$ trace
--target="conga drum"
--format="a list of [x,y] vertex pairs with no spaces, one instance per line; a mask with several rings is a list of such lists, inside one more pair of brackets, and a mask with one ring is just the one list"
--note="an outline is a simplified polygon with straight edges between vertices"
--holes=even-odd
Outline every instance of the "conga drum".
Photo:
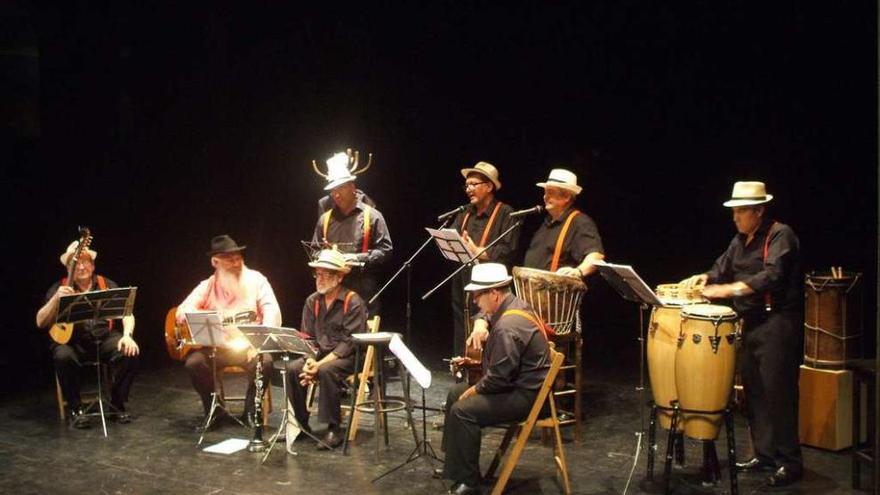
[[[647,361],[651,388],[655,404],[669,408],[672,401],[678,399],[675,382],[675,357],[681,319],[680,311],[682,306],[704,302],[700,288],[687,288],[678,284],[662,284],[657,286],[655,292],[663,305],[652,307],[647,340]],[[660,425],[668,430],[671,426],[672,412],[659,409],[657,415]]]
[[[736,312],[725,306],[706,304],[682,306],[680,331],[675,360],[675,382],[681,408],[702,411],[719,411],[724,409],[729,402],[733,386],[736,356],[736,342],[740,327]],[[681,413],[681,422],[686,436],[700,440],[714,440],[718,434],[722,418],[720,414]]]
[[819,368],[843,368],[848,361],[860,358],[860,341],[862,330],[862,320],[861,273],[843,273],[841,277],[834,277],[829,273],[813,273],[806,275],[805,288],[805,324],[804,356],[805,364]]
[[512,271],[515,289],[517,296],[528,304],[557,335],[569,334],[576,325],[577,315],[583,295],[587,289],[585,284],[580,278],[561,275],[553,272],[523,267],[514,267]]

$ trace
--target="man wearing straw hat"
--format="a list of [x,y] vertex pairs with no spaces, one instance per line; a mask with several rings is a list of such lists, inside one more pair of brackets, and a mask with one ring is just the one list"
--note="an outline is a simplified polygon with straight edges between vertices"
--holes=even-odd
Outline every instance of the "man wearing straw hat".
[[342,285],[343,279],[351,270],[342,254],[334,249],[321,250],[317,259],[308,265],[314,269],[316,291],[306,299],[303,309],[301,330],[314,338],[319,349],[316,358],[298,359],[289,363],[287,370],[290,387],[290,400],[293,406],[295,416],[302,428],[310,431],[309,414],[306,398],[308,385],[317,383],[320,387],[319,402],[319,420],[329,426],[318,448],[335,447],[342,443],[344,434],[341,430],[341,408],[339,393],[340,385],[346,377],[353,373],[354,363],[354,350],[351,334],[366,331],[367,305],[360,296]]
[[465,381],[450,388],[447,398],[448,405],[443,434],[443,448],[446,454],[443,470],[434,474],[454,481],[448,492],[460,495],[479,493],[480,474],[479,461],[482,427],[522,420],[526,417],[535,400],[550,367],[549,345],[540,322],[527,304],[512,294],[510,287],[512,279],[504,265],[497,263],[478,264],[472,269],[471,282],[464,289],[473,294],[473,300],[489,318],[489,333],[482,359],[483,376],[475,385],[469,386]]
[[803,466],[798,434],[798,378],[803,346],[803,276],[801,272],[799,241],[791,227],[768,218],[766,206],[773,198],[766,190],[764,182],[735,182],[731,199],[723,204],[731,209],[737,232],[726,250],[708,272],[692,276],[682,283],[691,286],[704,286],[703,295],[711,299],[733,299],[734,307],[743,320],[743,341],[737,355],[748,407],[748,418],[756,457],[736,465],[743,472],[768,472],[767,484],[771,486],[786,486],[802,478]]
[[[464,191],[470,203],[465,210],[457,214],[451,225],[459,232],[472,251],[478,252],[493,241],[510,227],[514,221],[509,215],[514,210],[511,206],[497,200],[495,196],[501,185],[498,169],[490,163],[480,161],[472,167],[460,170],[464,181]],[[454,327],[454,355],[465,355],[465,293],[463,288],[470,278],[470,271],[466,268],[452,282],[452,304]],[[497,262],[511,267],[519,238],[519,228],[508,234],[479,256],[479,262]],[[476,316],[476,305],[470,301],[470,316]],[[485,320],[477,319],[475,325],[485,327]]]
[[[213,237],[207,254],[214,272],[208,279],[202,281],[177,308],[176,316],[179,323],[183,321],[187,312],[202,311],[217,311],[225,318],[248,314],[253,314],[252,321],[246,322],[279,327],[282,322],[281,311],[270,283],[262,273],[245,266],[243,252],[247,247],[238,245],[234,239],[225,234]],[[254,403],[256,388],[254,382],[256,363],[254,351],[242,336],[232,347],[218,348],[216,356],[218,370],[228,366],[240,366],[246,369],[249,383],[245,396],[244,420],[249,423],[253,422]],[[210,350],[197,349],[187,355],[185,366],[195,389],[199,394],[206,417],[210,411],[214,386]],[[204,419],[195,424],[198,431],[204,428]],[[264,358],[268,365],[269,358]]]
[[580,278],[585,277],[596,271],[592,261],[605,259],[601,238],[595,222],[587,215],[574,208],[575,199],[582,191],[582,187],[578,185],[577,176],[570,171],[563,169],[552,169],[546,182],[540,182],[535,185],[544,189],[543,198],[547,215],[533,237],[525,256],[524,266],[539,269],[546,270]]
[[[368,301],[379,289],[377,278],[379,268],[389,260],[393,247],[389,231],[383,215],[379,210],[365,201],[365,195],[359,195],[354,183],[356,176],[349,167],[350,156],[345,153],[337,153],[327,161],[327,184],[324,188],[329,194],[334,203],[333,207],[320,215],[314,230],[312,242],[327,248],[336,245],[340,251],[344,252],[348,263],[356,267],[346,280],[350,288]],[[370,316],[377,314],[379,310],[379,305],[377,300],[370,308]]]
[[[51,350],[56,371],[64,399],[68,405],[71,423],[76,428],[90,428],[88,417],[84,416],[81,403],[79,375],[82,361],[96,352],[96,344],[100,344],[101,359],[105,362],[118,365],[111,390],[111,404],[120,413],[110,417],[122,423],[129,423],[132,419],[125,411],[125,406],[136,370],[139,347],[133,338],[135,319],[133,315],[122,318],[121,325],[114,325],[112,321],[86,322],[75,324],[71,340],[64,345],[52,341]],[[58,313],[60,297],[77,293],[117,288],[117,284],[108,278],[95,274],[95,262],[98,252],[87,248],[82,250],[71,280],[63,279],[52,286],[46,294],[46,301],[36,315],[37,328],[47,328],[55,323]],[[60,257],[61,265],[68,267],[80,241],[73,241]]]

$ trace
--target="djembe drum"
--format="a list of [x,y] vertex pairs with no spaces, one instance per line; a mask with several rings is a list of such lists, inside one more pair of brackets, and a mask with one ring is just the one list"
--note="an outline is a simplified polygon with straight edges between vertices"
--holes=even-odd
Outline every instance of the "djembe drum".
[[[662,407],[671,407],[671,401],[678,399],[675,381],[675,358],[681,323],[681,310],[682,306],[706,302],[701,293],[702,288],[688,287],[677,284],[662,284],[657,286],[655,292],[663,305],[653,307],[651,312],[647,343],[647,359],[651,388],[655,404]],[[666,429],[670,429],[672,412],[660,408],[657,413],[661,426]]]
[[[721,411],[728,405],[733,387],[736,356],[736,345],[741,326],[736,312],[726,306],[707,304],[695,304],[682,306],[680,331],[675,359],[675,382],[681,409],[701,411]],[[686,436],[700,440],[714,440],[718,434],[722,418],[720,414],[703,414],[682,412],[681,423]]]
[[805,364],[819,368],[843,368],[847,362],[860,357],[860,341],[862,330],[862,320],[861,273],[843,273],[836,277],[831,274],[814,272],[806,275],[805,288],[805,329],[804,356]]
[[576,277],[566,276],[547,271],[522,267],[514,267],[512,272],[517,296],[529,305],[557,335],[569,334],[576,325],[577,315],[583,295],[587,289],[583,281]]

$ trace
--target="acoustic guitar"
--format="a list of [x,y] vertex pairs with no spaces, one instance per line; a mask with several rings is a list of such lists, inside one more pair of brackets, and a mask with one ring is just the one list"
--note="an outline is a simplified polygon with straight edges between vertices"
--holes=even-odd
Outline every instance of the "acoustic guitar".
[[[82,252],[89,247],[92,240],[89,228],[85,227],[79,227],[80,238],[74,254],[68,259],[67,268],[67,281],[66,285],[73,288],[74,280],[74,274]],[[74,329],[74,323],[55,323],[49,330],[49,334],[53,341],[59,344],[67,344],[71,339]]]
[[[176,319],[177,307],[172,307],[167,313],[165,321],[165,340],[168,353],[171,358],[178,361],[183,361],[192,350],[202,347],[200,346],[191,344],[192,340],[192,335],[188,325],[185,320],[179,324]],[[257,322],[257,313],[254,311],[245,311],[226,316],[222,316],[222,325],[244,324]]]

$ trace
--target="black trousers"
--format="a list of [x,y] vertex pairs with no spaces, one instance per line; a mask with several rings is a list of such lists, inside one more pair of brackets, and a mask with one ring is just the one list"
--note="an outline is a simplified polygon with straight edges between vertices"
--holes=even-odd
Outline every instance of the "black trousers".
[[481,428],[501,423],[520,421],[526,418],[537,396],[538,390],[515,389],[505,393],[486,395],[478,394],[459,402],[458,397],[469,387],[465,381],[450,387],[447,398],[447,410],[443,434],[442,447],[445,452],[445,460],[443,477],[458,483],[465,483],[471,486],[477,486],[480,481],[479,459],[481,444]]
[[[186,370],[190,376],[192,384],[201,399],[205,415],[210,412],[211,402],[211,395],[214,389],[213,373],[209,349],[197,349],[188,354],[185,363]],[[248,384],[245,396],[244,411],[251,414],[255,409],[254,401],[256,393],[255,379],[256,367],[256,359],[247,360],[246,351],[233,351],[217,348],[216,361],[218,376],[225,366],[238,366],[245,369]],[[267,381],[271,371],[271,357],[263,354],[263,374]]]
[[[351,356],[343,358],[339,358],[323,365],[318,369],[317,378],[319,389],[319,421],[335,427],[341,425],[341,404],[339,392],[343,381],[353,373],[354,358]],[[308,404],[306,403],[307,387],[300,384],[299,376],[305,363],[303,357],[287,363],[287,367],[289,391],[289,399],[293,407],[295,416],[298,422],[304,426],[308,425],[309,417]]]
[[99,352],[103,362],[114,368],[114,378],[111,389],[111,403],[118,408],[124,411],[124,405],[127,400],[137,370],[138,356],[126,357],[117,349],[118,343],[122,336],[121,332],[111,332],[103,339],[98,341],[98,346],[91,338],[80,338],[67,344],[59,344],[53,343],[51,350],[55,367],[64,398],[71,410],[78,408],[81,404],[80,392],[81,388],[81,370],[83,361],[95,360]]
[[738,359],[748,408],[747,415],[756,455],[760,459],[790,469],[801,470],[802,462],[798,428],[799,386],[799,367],[802,361],[803,349],[803,338],[802,321],[799,315],[770,312],[769,316],[753,318],[745,317],[743,332],[744,336]]

